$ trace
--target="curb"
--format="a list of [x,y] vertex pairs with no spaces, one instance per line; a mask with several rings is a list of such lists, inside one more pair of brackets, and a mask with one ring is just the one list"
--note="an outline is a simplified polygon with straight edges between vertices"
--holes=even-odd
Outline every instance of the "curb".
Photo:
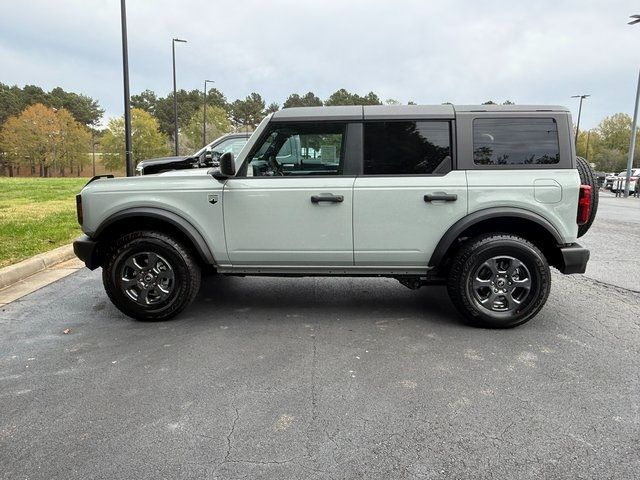
[[0,289],[7,287],[34,274],[51,267],[57,264],[71,259],[75,256],[72,244],[68,244],[50,251],[36,255],[19,263],[0,269]]

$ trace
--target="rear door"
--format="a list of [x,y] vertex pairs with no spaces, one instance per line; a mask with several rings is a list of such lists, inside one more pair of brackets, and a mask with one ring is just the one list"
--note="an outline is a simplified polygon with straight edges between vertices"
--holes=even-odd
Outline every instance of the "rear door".
[[352,224],[354,176],[344,176],[347,124],[339,122],[296,123],[278,122],[272,123],[249,155],[238,176],[227,179],[223,194],[225,233],[228,255],[233,266],[265,266],[276,267],[353,266],[353,243]]
[[364,156],[363,175],[357,178],[354,187],[354,260],[356,266],[413,267],[426,267],[437,244],[448,228],[467,213],[467,186],[465,172],[453,170],[453,120],[441,119],[367,121],[365,112],[364,135]]

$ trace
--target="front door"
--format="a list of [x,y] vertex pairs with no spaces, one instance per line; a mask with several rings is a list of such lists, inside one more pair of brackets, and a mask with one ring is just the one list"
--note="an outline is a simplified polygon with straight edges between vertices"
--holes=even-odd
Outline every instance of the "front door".
[[271,124],[240,169],[237,176],[227,180],[223,192],[225,233],[228,255],[233,266],[263,266],[268,267],[317,266],[353,266],[353,237],[352,233],[353,185],[355,178],[342,175],[345,153],[346,123],[299,124],[282,122]]

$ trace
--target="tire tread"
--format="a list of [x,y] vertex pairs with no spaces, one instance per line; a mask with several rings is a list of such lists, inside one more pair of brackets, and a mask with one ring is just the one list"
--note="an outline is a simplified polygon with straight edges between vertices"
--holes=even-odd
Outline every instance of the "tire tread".
[[[132,318],[143,321],[158,321],[167,320],[177,315],[190,305],[199,292],[201,281],[201,270],[191,251],[180,242],[171,236],[160,232],[143,230],[129,233],[117,239],[106,251],[102,274],[104,287],[107,294],[112,303],[121,311]],[[121,299],[118,294],[117,287],[110,280],[115,259],[125,251],[135,240],[143,240],[150,238],[162,242],[169,248],[174,249],[176,253],[185,263],[187,277],[186,286],[186,291],[164,311],[152,314],[141,309],[135,309]]]

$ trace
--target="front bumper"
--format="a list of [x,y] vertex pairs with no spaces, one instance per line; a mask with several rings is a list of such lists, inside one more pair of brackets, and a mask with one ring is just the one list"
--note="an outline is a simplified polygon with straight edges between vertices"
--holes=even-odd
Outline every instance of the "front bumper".
[[101,264],[98,253],[98,243],[86,235],[82,235],[73,242],[73,248],[76,256],[85,263],[86,267],[92,270],[98,268]]
[[590,251],[576,243],[569,246],[560,248],[560,264],[558,268],[561,273],[568,274],[585,273],[588,260],[590,256]]

